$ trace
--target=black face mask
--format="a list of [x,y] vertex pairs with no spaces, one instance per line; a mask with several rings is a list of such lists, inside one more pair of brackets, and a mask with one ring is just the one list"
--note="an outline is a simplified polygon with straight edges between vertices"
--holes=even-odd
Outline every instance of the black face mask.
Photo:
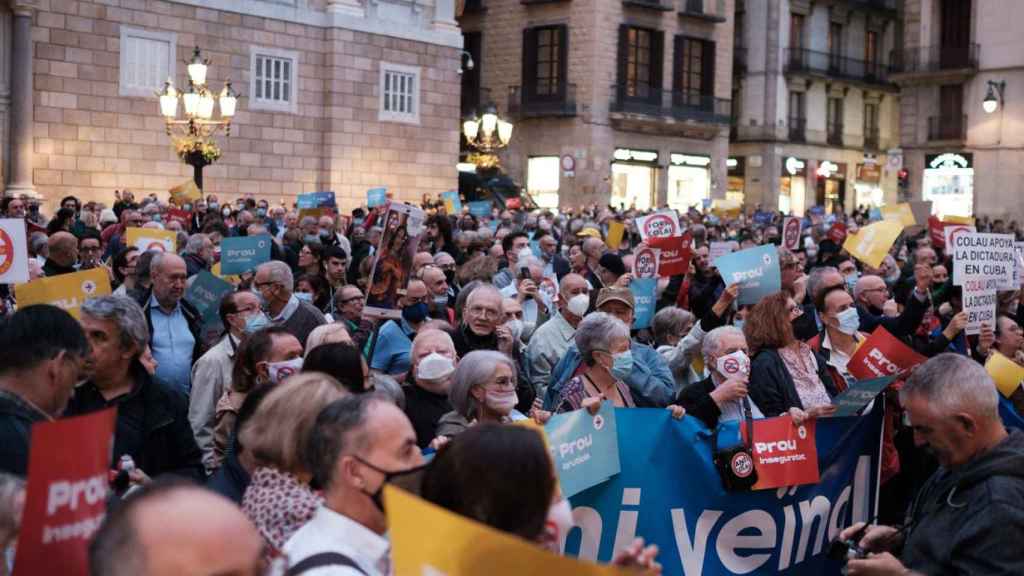
[[447,282],[449,286],[455,285],[454,284],[456,274],[456,270],[445,270],[444,273]]
[[375,491],[367,494],[381,512],[385,512],[383,501],[383,490],[385,485],[390,484],[412,494],[419,496],[424,474],[430,466],[429,462],[406,470],[388,471],[378,467],[358,456],[352,455],[356,460],[379,473],[384,475],[384,479]]

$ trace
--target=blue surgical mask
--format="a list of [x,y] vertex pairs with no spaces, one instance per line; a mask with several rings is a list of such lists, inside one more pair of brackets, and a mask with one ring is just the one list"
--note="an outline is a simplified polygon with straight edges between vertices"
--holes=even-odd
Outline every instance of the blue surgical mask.
[[191,204],[184,204],[182,208],[186,211],[191,212],[193,207],[192,206]]
[[859,328],[860,321],[858,312],[856,308],[851,307],[837,314],[837,319],[839,323],[838,329],[843,333],[851,336],[855,334]]
[[304,292],[295,292],[294,295],[298,300],[308,302],[313,302],[313,294]]
[[246,334],[252,334],[266,327],[270,324],[270,321],[266,314],[261,311],[247,318],[244,330]]
[[855,271],[845,276],[845,284],[848,292],[853,293],[856,284],[859,278],[859,272]]
[[733,320],[733,325],[737,328],[741,330],[743,329],[744,323],[744,319],[737,318]]
[[157,222],[161,222],[162,220],[162,218],[160,214],[154,214],[152,217],[152,221]]
[[633,359],[631,350],[627,350],[613,355],[613,364],[611,372],[613,376],[619,380],[625,380],[632,373],[633,365]]
[[265,217],[267,212],[265,208],[258,208],[257,211],[257,216],[261,218]]
[[319,237],[315,235],[308,234],[304,236],[303,241],[304,244],[308,244],[312,243],[319,242]]
[[207,208],[209,210],[216,210],[219,206],[220,205],[216,202],[212,202],[208,203]]

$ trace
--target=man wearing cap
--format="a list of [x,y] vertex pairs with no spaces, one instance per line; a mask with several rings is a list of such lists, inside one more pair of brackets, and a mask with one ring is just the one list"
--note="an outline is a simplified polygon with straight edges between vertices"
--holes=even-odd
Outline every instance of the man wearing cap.
[[[673,401],[674,389],[674,378],[667,364],[654,348],[633,339],[630,347],[633,360],[633,371],[625,381],[629,388],[638,407],[666,407]],[[620,319],[628,326],[632,326],[635,307],[633,294],[628,288],[620,287],[600,289],[597,299],[597,310],[608,313]],[[552,371],[552,378],[545,397],[545,410],[552,410],[563,387],[581,367],[582,362],[578,351],[573,344]]]

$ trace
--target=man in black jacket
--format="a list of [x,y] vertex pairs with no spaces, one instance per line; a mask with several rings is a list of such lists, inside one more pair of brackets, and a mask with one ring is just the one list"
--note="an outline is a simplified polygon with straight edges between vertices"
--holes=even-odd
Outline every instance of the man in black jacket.
[[[962,355],[944,353],[919,366],[900,391],[900,401],[907,413],[918,445],[936,456],[941,466],[922,487],[910,508],[906,525],[900,530],[886,526],[869,526],[865,532],[862,522],[842,531],[841,539],[857,538],[861,547],[872,554],[867,558],[848,561],[849,575],[1024,574],[1024,555],[1020,551],[1020,540],[1024,530],[1024,433],[1018,430],[1008,433],[998,414],[999,399],[995,384],[980,364]],[[891,552],[900,550],[902,542],[902,552],[899,559]]]
[[4,360],[0,364],[0,471],[23,476],[27,473],[31,427],[34,423],[52,420],[63,412],[72,394],[89,351],[89,347],[81,328],[71,315],[59,308],[48,305],[26,306],[7,319],[0,321],[0,350]]
[[149,339],[147,322],[140,307],[128,297],[106,296],[86,301],[82,307],[80,320],[91,348],[88,366],[91,379],[78,388],[66,411],[66,415],[80,415],[113,406],[118,408],[111,465],[116,465],[122,455],[130,455],[139,471],[149,476],[171,473],[202,479],[201,453],[195,441],[188,417],[188,399],[184,392],[151,376],[139,361]]
[[721,326],[706,334],[702,343],[702,353],[705,365],[710,373],[709,377],[702,381],[683,388],[680,392],[677,402],[691,415],[699,419],[710,429],[716,428],[720,420],[738,420],[744,418],[744,409],[749,407],[753,418],[760,418],[764,416],[748,396],[748,386],[750,364],[747,345],[743,332],[734,326]]
[[915,270],[915,287],[907,297],[903,312],[898,316],[886,316],[883,312],[883,307],[888,299],[889,293],[884,280],[880,276],[866,275],[857,280],[854,290],[854,296],[860,321],[859,331],[871,333],[880,325],[897,338],[906,339],[913,335],[921,323],[930,304],[929,297],[933,273],[930,266],[918,265]]

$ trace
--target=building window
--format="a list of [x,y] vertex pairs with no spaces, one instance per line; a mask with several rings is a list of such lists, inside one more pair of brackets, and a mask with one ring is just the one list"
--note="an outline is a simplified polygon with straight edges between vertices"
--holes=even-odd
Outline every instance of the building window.
[[153,93],[161,90],[165,81],[175,76],[176,33],[156,32],[122,26],[120,44],[120,71],[119,94],[123,96],[152,97]]
[[463,36],[464,40],[464,49],[469,52],[474,62],[473,70],[462,68],[461,80],[462,84],[461,97],[461,116],[475,115],[476,111],[481,104],[481,69],[483,65],[482,58],[482,34],[478,32],[465,32]]
[[381,62],[380,67],[380,80],[379,93],[381,98],[378,119],[384,121],[419,124],[420,95],[420,68]]
[[829,63],[830,72],[838,73],[840,69],[842,54],[842,25],[834,22],[829,25],[828,43]]
[[877,32],[871,31],[867,31],[865,39],[865,54],[864,58],[869,67],[874,66],[878,61],[878,37]]
[[567,60],[567,45],[568,33],[566,25],[558,25],[524,29],[523,80],[527,95],[532,99],[556,99],[565,95]]
[[864,126],[865,148],[872,149],[878,149],[879,143],[878,106],[876,103],[866,103],[864,106]]
[[805,93],[801,92],[789,92],[789,116],[788,120],[789,130],[789,140],[796,142],[805,142],[806,114],[806,102]]
[[250,88],[249,109],[293,112],[297,112],[297,100],[296,96],[298,53],[282,50],[252,47],[251,52]]
[[842,135],[843,133],[843,100],[840,98],[828,98],[827,107],[827,135],[828,143],[832,145],[842,145],[843,141]]
[[701,39],[677,36],[674,45],[675,57],[674,67],[675,75],[673,88],[676,94],[676,100],[682,99],[687,106],[697,106],[704,108],[713,109],[714,77],[715,43]]
[[627,98],[643,99],[659,102],[661,97],[662,71],[663,32],[654,30],[624,25],[620,28],[619,66],[621,90]]
[[527,189],[532,198],[540,207],[545,208],[557,209],[559,204],[560,168],[560,158],[556,156],[529,157],[527,168]]
[[792,13],[791,16],[789,45],[791,49],[799,50],[803,48],[804,24],[804,16],[800,14]]

